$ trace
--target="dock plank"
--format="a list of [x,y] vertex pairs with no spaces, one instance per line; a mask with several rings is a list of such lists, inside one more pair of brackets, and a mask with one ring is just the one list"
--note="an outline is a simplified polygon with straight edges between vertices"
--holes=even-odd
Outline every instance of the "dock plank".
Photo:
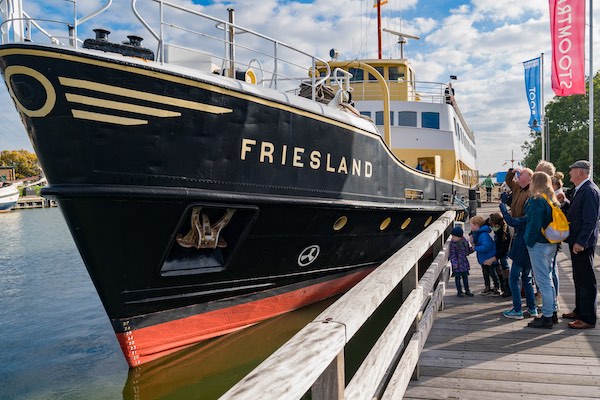
[[[451,278],[444,300],[446,309],[439,312],[419,360],[420,380],[410,382],[403,399],[452,399],[471,400],[522,399],[541,400],[600,399],[600,326],[586,330],[574,330],[567,327],[568,320],[561,319],[551,330],[528,328],[527,324],[532,319],[515,320],[504,318],[502,312],[513,307],[511,298],[480,296],[458,298]],[[573,310],[575,296],[568,250],[565,245],[558,255],[558,268],[560,280],[559,314]],[[483,288],[482,273],[474,255],[470,255],[471,273],[469,278],[472,290],[479,294]],[[600,257],[596,256],[595,265],[600,267]]]

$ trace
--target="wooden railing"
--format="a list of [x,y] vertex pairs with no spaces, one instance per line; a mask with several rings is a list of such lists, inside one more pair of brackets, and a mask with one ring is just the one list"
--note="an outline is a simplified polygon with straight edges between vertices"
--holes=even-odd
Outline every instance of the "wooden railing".
[[[300,399],[310,389],[313,400],[352,399],[362,400],[375,398],[390,399],[401,399],[413,374],[418,378],[418,360],[438,309],[442,306],[445,287],[450,274],[447,259],[448,242],[443,240],[452,226],[456,215],[454,211],[448,211],[426,229],[328,308],[249,374],[223,395],[220,399],[285,400]],[[346,387],[344,374],[344,353],[345,345],[385,299],[400,284],[405,300]],[[431,246],[442,248],[422,277],[418,278],[418,261]]]

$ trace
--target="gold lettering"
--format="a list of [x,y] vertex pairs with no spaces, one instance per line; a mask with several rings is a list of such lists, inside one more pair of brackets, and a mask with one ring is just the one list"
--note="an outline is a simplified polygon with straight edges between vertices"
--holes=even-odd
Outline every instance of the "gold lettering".
[[319,169],[321,161],[320,160],[321,154],[320,152],[315,150],[316,151],[312,151],[310,155],[310,167],[313,169]]
[[361,160],[359,160],[353,159],[352,166],[352,175],[356,175],[361,176]]
[[282,147],[282,157],[281,164],[284,165],[286,164],[287,146],[287,145],[284,144]]
[[[325,169],[327,172],[350,175],[349,167],[350,159],[344,156],[340,158],[336,168],[334,165],[336,162],[330,153],[326,153],[326,160],[322,160],[323,154],[317,150],[310,151],[308,159],[305,159],[305,154],[308,154],[306,148],[300,147],[294,147],[290,155],[291,159],[291,166],[298,168],[303,168],[308,164],[312,170],[319,170],[325,161]],[[242,138],[241,143],[240,156],[241,160],[247,160],[249,156],[255,149],[255,147],[260,146],[260,151],[258,157],[259,163],[265,163],[274,164],[275,156],[279,158],[279,154],[276,154],[276,148],[274,143],[266,141],[258,141],[254,139]],[[357,176],[363,176],[369,179],[373,174],[373,167],[372,162],[351,158],[351,174]],[[288,150],[291,150],[287,144],[281,144],[281,155],[280,161],[282,166],[288,165]]]
[[342,170],[345,174],[349,174],[348,173],[347,165],[345,157],[342,157],[340,163],[340,164],[338,168],[338,173],[342,172]]
[[273,158],[274,146],[272,143],[268,142],[262,142],[261,145],[261,150],[259,160],[262,164],[264,162],[267,157],[268,161],[271,165],[273,162]]
[[246,138],[242,139],[241,154],[241,160],[245,160],[246,158],[246,154],[250,152],[251,150],[251,145],[256,145],[256,140],[250,139],[244,139]]
[[370,178],[372,175],[372,166],[371,162],[365,161],[365,177]]
[[304,165],[301,160],[301,155],[304,153],[305,149],[303,148],[294,147],[294,151],[293,166],[296,167],[302,168]]
[[334,168],[332,167],[331,166],[331,156],[328,152],[326,160],[326,171],[331,172],[336,172]]

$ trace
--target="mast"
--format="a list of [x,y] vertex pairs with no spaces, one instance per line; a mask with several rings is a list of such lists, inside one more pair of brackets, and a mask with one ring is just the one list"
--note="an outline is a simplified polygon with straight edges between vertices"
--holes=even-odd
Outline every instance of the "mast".
[[377,8],[378,36],[378,59],[382,59],[382,38],[381,17],[381,0],[377,0]]

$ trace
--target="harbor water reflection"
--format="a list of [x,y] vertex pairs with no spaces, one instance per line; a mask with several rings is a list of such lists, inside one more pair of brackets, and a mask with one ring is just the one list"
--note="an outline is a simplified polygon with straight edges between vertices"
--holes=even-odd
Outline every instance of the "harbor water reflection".
[[58,208],[14,211],[0,216],[0,232],[4,240],[0,255],[0,361],[0,399],[216,399],[281,345],[331,303],[331,299],[261,323],[242,331],[208,341],[131,370],[127,366],[111,326],[67,227]]

